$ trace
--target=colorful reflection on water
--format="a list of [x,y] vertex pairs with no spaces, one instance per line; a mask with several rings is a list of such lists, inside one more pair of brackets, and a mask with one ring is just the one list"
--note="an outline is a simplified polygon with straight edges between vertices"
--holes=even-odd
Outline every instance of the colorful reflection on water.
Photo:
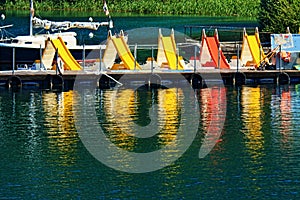
[[246,138],[245,144],[251,157],[253,162],[257,162],[262,157],[264,150],[264,137],[262,129],[262,125],[263,121],[262,120],[264,116],[263,109],[264,101],[263,95],[261,95],[261,88],[257,87],[243,87],[241,91],[242,101],[241,100],[242,111],[243,127],[242,131]]
[[[150,90],[145,88],[134,90],[126,88],[119,90],[95,90],[95,106],[99,125],[105,128],[108,137],[115,145],[128,151],[146,152],[155,150],[167,145],[178,145],[172,142],[176,138],[184,101],[189,100],[200,106],[200,116],[198,134],[190,148],[176,161],[170,166],[154,172],[142,174],[123,173],[109,168],[92,157],[82,144],[76,130],[73,107],[79,103],[74,101],[74,92],[26,91],[13,92],[0,89],[0,145],[1,151],[0,178],[0,199],[24,199],[81,198],[95,199],[110,198],[166,198],[170,199],[229,198],[256,198],[261,199],[270,198],[281,199],[279,198],[297,199],[300,195],[299,191],[300,175],[300,137],[299,133],[300,107],[300,85],[280,86],[264,85],[258,86],[227,87],[223,88],[217,87],[196,90],[194,95],[188,95],[189,99],[183,95],[184,91],[179,88],[171,88]],[[214,145],[209,154],[202,159],[198,159],[198,152],[207,137]],[[119,161],[126,166],[127,157]],[[149,133],[144,127],[154,127]],[[220,131],[220,135],[215,135]]]
[[199,157],[202,158],[208,154],[214,147],[217,143],[222,141],[221,136],[223,128],[226,118],[227,103],[226,92],[226,87],[212,87],[210,88],[206,88],[199,91],[199,101],[201,113],[201,117],[202,121],[200,123],[203,128],[204,139],[202,141],[202,145],[199,153]]
[[56,154],[65,162],[61,162],[62,165],[68,165],[73,163],[76,161],[74,155],[78,142],[79,142],[78,135],[75,128],[74,122],[74,118],[72,109],[73,101],[73,91],[68,91],[62,93],[46,92],[42,93],[43,105],[44,118],[45,122],[44,125],[48,135],[49,149],[50,153]]
[[[150,138],[153,136],[152,142],[156,142],[160,145],[165,145],[172,144],[172,141],[175,139],[180,121],[180,112],[183,95],[181,90],[176,88],[169,88],[167,89],[153,91],[140,89],[141,90],[126,89],[122,90],[117,93],[113,91],[109,92],[105,92],[103,98],[109,100],[104,102],[103,110],[99,110],[101,116],[105,116],[105,125],[106,130],[109,134],[109,137],[119,146],[132,151],[134,147],[138,142],[139,138],[145,138],[137,134],[142,134]],[[149,131],[149,125],[151,129]]]

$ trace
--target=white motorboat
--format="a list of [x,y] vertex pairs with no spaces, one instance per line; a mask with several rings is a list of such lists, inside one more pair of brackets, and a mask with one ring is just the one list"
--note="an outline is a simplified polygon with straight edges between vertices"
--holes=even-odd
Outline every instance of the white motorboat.
[[[58,22],[46,20],[42,20],[34,16],[33,0],[31,0],[30,5],[30,31],[29,35],[22,35],[14,37],[11,37],[7,34],[5,34],[7,29],[14,25],[8,25],[0,27],[0,33],[2,34],[0,40],[0,70],[10,69],[19,65],[30,65],[36,60],[40,59],[42,50],[45,46],[47,38],[54,39],[61,37],[72,54],[76,60],[80,60],[85,59],[85,56],[96,50],[105,49],[105,45],[101,45],[100,43],[91,45],[77,44],[77,33],[72,31],[68,31],[69,29],[74,28],[96,30],[100,27],[104,26],[108,28],[113,28],[113,24],[112,20],[108,14],[108,20],[104,22],[93,22],[91,17],[88,22],[74,22],[68,21]],[[43,34],[33,34],[33,28],[41,28],[46,30],[50,32]],[[99,52],[93,57],[99,56]],[[105,11],[107,15],[107,10],[105,10]],[[2,16],[3,19],[6,16]],[[89,36],[92,37],[92,34]],[[52,33],[50,33],[51,29]]]

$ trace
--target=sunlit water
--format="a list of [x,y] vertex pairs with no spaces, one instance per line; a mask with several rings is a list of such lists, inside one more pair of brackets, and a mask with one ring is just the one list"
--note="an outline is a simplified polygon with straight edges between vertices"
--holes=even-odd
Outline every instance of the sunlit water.
[[[83,145],[76,129],[74,106],[79,106],[72,100],[77,93],[73,91],[60,92],[23,90],[14,92],[3,89],[0,92],[0,199],[126,199],[147,199],[151,198],[184,199],[300,199],[300,129],[299,125],[300,115],[300,85],[284,86],[264,85],[262,86],[252,86],[200,89],[188,98],[177,88],[151,90],[144,88],[135,91],[127,88],[116,90],[97,90],[94,94],[94,103],[99,125],[103,127],[112,143],[127,151],[153,151],[171,143],[176,136],[182,112],[182,102],[190,101],[199,106],[198,133],[191,146],[181,157],[169,166],[153,172],[137,174],[118,171],[108,167],[95,159]],[[197,156],[211,125],[213,130],[218,131],[218,122],[223,119],[218,115],[223,108],[222,100],[226,100],[225,123],[216,144],[210,153],[202,159]],[[160,132],[153,139],[146,142],[138,141],[133,135],[133,125],[146,126],[154,120]],[[120,162],[126,163],[126,156]]]
[[[15,92],[0,88],[0,199],[176,199],[300,199],[300,129],[299,125],[300,111],[300,85],[295,85],[280,87],[274,85],[252,86],[200,89],[186,96],[181,89],[175,88],[153,90],[143,89],[136,91],[127,88],[116,90],[98,90],[92,93],[93,100],[92,104],[97,116],[97,125],[102,127],[112,144],[130,152],[146,152],[158,150],[172,143],[178,134],[181,122],[185,123],[197,119],[196,127],[197,132],[192,144],[180,158],[167,167],[149,173],[126,173],[111,168],[103,164],[93,157],[80,139],[74,107],[82,105],[73,99],[77,95],[75,91],[57,92],[25,89]],[[235,22],[236,18],[166,17],[141,16],[129,17],[113,17],[115,24],[115,31],[146,27],[160,27],[171,28],[183,32],[183,25],[223,25],[236,26],[250,21]],[[2,24],[14,24],[12,31],[15,35],[28,33],[27,14],[19,15],[16,21],[13,14],[7,13],[7,18]],[[136,139],[136,127],[146,127],[155,123],[153,130],[158,132],[149,140]],[[189,102],[197,108],[199,118],[191,116],[182,118],[184,102]],[[199,160],[199,152],[208,138],[208,145],[217,143],[205,157]],[[52,17],[39,12],[39,15],[50,20],[71,20],[65,16]],[[96,39],[103,41],[106,37],[106,32],[95,32]],[[89,32],[79,31],[80,39],[86,38]],[[120,163],[128,164],[128,157],[118,158]],[[71,19],[85,21],[89,15]],[[96,16],[95,21],[106,20],[102,17]]]

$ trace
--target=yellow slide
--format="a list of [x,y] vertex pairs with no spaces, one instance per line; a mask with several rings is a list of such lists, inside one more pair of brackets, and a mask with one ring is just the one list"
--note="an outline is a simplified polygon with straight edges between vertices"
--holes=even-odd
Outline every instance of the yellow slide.
[[123,36],[122,35],[119,37],[113,37],[112,40],[120,58],[122,61],[126,69],[131,70],[137,69],[141,69],[140,65],[136,62],[130,50],[125,41]]
[[242,44],[241,60],[242,64],[246,66],[253,65],[256,67],[258,67],[266,56],[263,50],[260,42],[258,30],[256,28],[255,34],[253,35],[247,35],[246,31],[244,29],[243,46]]
[[57,50],[58,48],[58,54],[59,56],[62,60],[64,64],[64,69],[67,70],[80,70],[82,69],[78,62],[77,62],[68,49],[65,44],[61,37],[56,38],[58,39],[53,39],[51,40],[53,45]]
[[158,52],[157,57],[157,62],[159,66],[162,66],[162,64],[167,64],[171,70],[183,70],[184,68],[183,64],[182,60],[183,61],[182,57],[178,56],[177,58],[176,46],[174,36],[174,32],[172,29],[172,32],[170,36],[162,36],[161,32],[159,32]]
[[256,35],[252,36],[248,36],[248,41],[250,48],[253,58],[254,62],[258,65],[259,65],[261,60],[265,57],[264,52],[263,52],[257,37]]

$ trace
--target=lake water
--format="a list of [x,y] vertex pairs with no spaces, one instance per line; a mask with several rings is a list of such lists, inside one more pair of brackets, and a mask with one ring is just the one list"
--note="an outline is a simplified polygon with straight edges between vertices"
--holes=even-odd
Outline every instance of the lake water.
[[[298,199],[300,195],[300,141],[299,128],[300,112],[300,85],[281,86],[261,85],[262,86],[222,87],[206,88],[192,91],[186,96],[180,88],[151,89],[143,88],[136,90],[125,88],[106,90],[97,90],[91,94],[95,102],[89,104],[94,106],[99,124],[105,131],[110,141],[125,151],[148,152],[170,145],[178,133],[180,119],[193,121],[195,127],[190,127],[189,131],[183,132],[186,138],[196,129],[196,136],[187,151],[171,164],[161,169],[144,173],[131,173],[120,171],[106,165],[94,158],[86,146],[81,140],[76,122],[78,113],[73,110],[80,103],[72,101],[77,94],[73,90],[62,92],[22,90],[18,92],[8,91],[4,89],[0,91],[0,144],[1,152],[0,177],[0,199],[127,199],[146,199],[150,198],[189,199]],[[149,119],[154,121],[158,119],[159,134],[153,139],[138,140],[131,135],[134,123],[140,126],[146,126],[150,123]],[[216,144],[205,158],[198,158],[199,150],[208,134],[215,134],[219,131],[220,136],[216,138]],[[182,106],[184,101],[196,106],[199,104],[197,124],[191,115],[182,115]],[[118,161],[124,166],[128,165],[131,156],[124,156]],[[222,130],[217,130],[220,122],[224,122]],[[114,159],[117,155],[111,155],[110,159]],[[153,113],[149,110],[156,108]]]
[[[267,84],[236,87],[229,86],[223,87],[217,86],[195,90],[190,88],[172,87],[157,89],[124,87],[109,89],[56,91],[23,89],[15,92],[0,87],[0,199],[300,199],[300,125],[300,85],[291,85],[279,86]],[[140,27],[143,22],[168,28],[195,22],[200,18],[180,17],[176,18],[142,17],[120,17],[115,23],[128,29]],[[148,153],[162,150],[159,156],[147,160]],[[109,140],[109,146],[101,140],[100,129]],[[156,170],[152,168],[156,163],[160,163]],[[119,148],[119,154],[115,154],[115,147]],[[234,21],[224,23],[236,23]]]
[[[166,15],[158,16],[144,15],[146,16],[136,15],[124,15],[111,13],[114,24],[113,33],[119,33],[121,30],[135,32],[134,30],[149,27],[157,27],[170,29],[172,28],[178,32],[184,33],[184,25],[203,26],[193,30],[193,34],[200,38],[202,29],[203,27],[212,34],[216,26],[220,27],[219,29],[220,35],[220,40],[224,39],[223,35],[226,35],[226,32],[221,32],[231,27],[238,28],[239,34],[232,38],[233,41],[237,40],[241,40],[242,31],[244,27],[253,27],[248,31],[253,33],[254,29],[252,28],[258,25],[255,19],[234,17],[210,17],[188,16],[170,16]],[[36,11],[35,15],[41,19],[46,19],[52,21],[88,21],[89,17],[92,17],[94,22],[100,22],[107,21],[102,12],[87,13],[83,12],[43,12]],[[13,24],[13,28],[5,29],[13,35],[29,35],[29,13],[25,11],[2,11],[1,13],[6,14],[6,18],[4,21],[0,21],[0,26],[2,25]],[[99,43],[107,39],[106,27],[100,27],[98,31],[94,31],[81,29],[77,30],[72,28],[71,31],[75,31],[78,35],[77,39],[80,44],[87,44],[95,42]],[[89,40],[89,32],[94,34],[93,40]],[[42,32],[38,28],[35,32],[36,33]],[[189,29],[187,29],[187,33],[189,33]],[[234,36],[231,31],[231,36]]]

